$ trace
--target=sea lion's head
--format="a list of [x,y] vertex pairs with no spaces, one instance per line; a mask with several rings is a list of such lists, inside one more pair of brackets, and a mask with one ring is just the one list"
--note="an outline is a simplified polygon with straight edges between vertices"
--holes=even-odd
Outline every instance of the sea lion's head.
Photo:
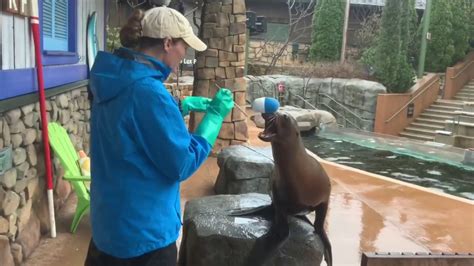
[[295,137],[298,138],[300,133],[295,119],[289,115],[285,113],[274,113],[270,114],[263,114],[262,116],[265,121],[265,127],[263,132],[259,133],[258,137],[263,141],[268,142],[276,142],[279,140],[286,140],[291,137]]

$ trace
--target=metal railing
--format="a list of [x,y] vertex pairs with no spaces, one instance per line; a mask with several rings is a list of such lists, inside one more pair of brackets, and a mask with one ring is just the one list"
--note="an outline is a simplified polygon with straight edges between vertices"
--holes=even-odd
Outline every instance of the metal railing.
[[[323,93],[318,93],[319,96],[326,97],[330,103],[334,103],[338,108],[342,109],[345,113],[349,113],[355,120],[359,122],[359,123],[354,122],[347,118],[347,116],[338,111],[329,104],[319,101],[319,97],[317,103],[318,107],[316,107],[304,98],[302,96],[289,92],[290,96],[296,97],[315,110],[320,109],[326,110],[336,116],[336,120],[340,126],[344,127],[348,127],[348,123],[352,127],[360,130],[364,130],[359,126],[366,121],[370,121],[372,120],[362,118],[358,115],[332,97],[327,94]],[[342,119],[343,123],[341,125],[340,121]]]
[[406,108],[412,103],[420,96],[424,94],[425,91],[431,88],[431,84],[432,85],[440,79],[434,79],[432,82],[423,89],[409,101],[395,112],[392,116],[385,121],[385,123],[389,123],[392,120]]
[[[338,107],[351,115],[357,122],[354,122],[347,118],[346,115],[336,110],[328,104],[321,102],[318,97],[317,107],[312,104],[307,100],[303,97],[294,93],[289,90],[286,90],[291,98],[293,96],[298,98],[313,109],[318,110],[318,109],[327,111],[334,115],[339,126],[347,128],[349,124],[353,128],[360,130],[364,130],[360,125],[364,124],[365,120],[367,122],[373,123],[373,120],[363,118],[358,115],[341,103],[327,94],[318,92],[317,95],[328,98],[330,103],[334,103]],[[276,98],[278,94],[277,88],[273,92]],[[262,85],[257,83],[257,86],[263,89]],[[339,123],[341,119],[344,123]]]

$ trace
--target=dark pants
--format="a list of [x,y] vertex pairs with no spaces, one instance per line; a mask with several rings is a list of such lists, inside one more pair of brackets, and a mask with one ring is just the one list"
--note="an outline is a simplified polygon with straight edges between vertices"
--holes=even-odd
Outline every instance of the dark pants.
[[98,250],[92,240],[91,240],[88,251],[88,252],[84,266],[176,266],[177,254],[177,248],[175,243],[161,249],[155,250],[145,254],[138,257],[131,258],[125,259],[116,258]]

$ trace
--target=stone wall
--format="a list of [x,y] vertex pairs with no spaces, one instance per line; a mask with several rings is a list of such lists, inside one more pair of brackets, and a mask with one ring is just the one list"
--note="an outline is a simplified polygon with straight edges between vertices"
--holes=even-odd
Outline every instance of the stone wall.
[[[267,76],[247,76],[248,83],[247,96],[247,101],[251,102],[257,98],[266,96],[271,97],[277,97],[277,84],[281,82],[285,85],[286,89],[284,97],[284,103],[310,109],[313,108],[295,95],[299,95],[312,105],[330,112],[335,116],[339,123],[348,127],[354,127],[373,132],[378,94],[382,93],[386,93],[386,89],[382,84],[370,81],[355,79],[344,79],[328,78],[324,79],[308,78],[302,78],[293,76],[273,75]],[[345,117],[348,121],[343,121]]]
[[[284,44],[279,42],[264,41],[256,40],[252,40],[249,44],[249,64],[262,65],[269,65],[274,57],[279,54],[280,50],[283,48]],[[297,50],[293,46],[291,42],[283,49],[282,54],[277,61],[276,66],[301,65],[305,63],[307,59],[309,51],[310,46],[305,44],[297,44]]]
[[[207,1],[203,8],[202,17],[202,24],[199,36],[209,46],[205,52],[197,53],[197,60],[194,83],[194,95],[209,97],[213,97],[219,88],[225,87],[231,89],[234,95],[235,103],[243,107],[245,106],[246,82],[243,77],[244,73],[246,30],[246,9],[244,0],[224,0],[220,1]],[[240,144],[248,140],[248,133],[245,115],[238,108],[234,108],[230,114],[226,117],[218,138],[214,147],[214,151],[218,151],[223,147],[235,144]],[[204,115],[200,113],[192,114],[190,125],[190,129],[194,130],[201,120]]]
[[[49,220],[44,179],[45,172],[43,150],[41,139],[39,105],[36,103],[0,113],[0,150],[8,147],[12,149],[13,167],[0,176],[0,266],[18,265],[31,254],[39,243],[41,234],[49,232]],[[58,122],[66,128],[76,149],[89,153],[89,132],[90,106],[87,96],[86,88],[81,88],[47,99],[47,108],[49,120]],[[60,209],[72,191],[70,184],[62,179],[64,172],[56,157],[53,161],[55,209]]]
[[164,83],[165,87],[170,94],[181,99],[185,98],[184,97],[192,95],[193,88],[193,84],[181,84],[177,85],[176,83]]

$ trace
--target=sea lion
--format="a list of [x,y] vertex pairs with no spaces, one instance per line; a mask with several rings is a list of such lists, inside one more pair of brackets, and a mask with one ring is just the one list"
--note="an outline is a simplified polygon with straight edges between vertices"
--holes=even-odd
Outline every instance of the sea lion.
[[[257,240],[247,260],[247,265],[263,265],[268,258],[278,249],[289,236],[288,216],[299,216],[307,220],[304,215],[312,211],[316,211],[316,218],[313,224],[315,231],[320,237],[324,245],[324,257],[328,266],[332,266],[332,250],[330,242],[324,229],[324,224],[328,208],[331,189],[330,179],[319,162],[307,153],[300,136],[300,133],[295,120],[291,116],[281,113],[263,115],[266,122],[264,131],[257,136],[262,140],[271,143],[275,169],[272,180],[272,207],[274,216],[271,228],[268,233]],[[254,214],[268,212],[268,208],[264,207],[253,211]]]

